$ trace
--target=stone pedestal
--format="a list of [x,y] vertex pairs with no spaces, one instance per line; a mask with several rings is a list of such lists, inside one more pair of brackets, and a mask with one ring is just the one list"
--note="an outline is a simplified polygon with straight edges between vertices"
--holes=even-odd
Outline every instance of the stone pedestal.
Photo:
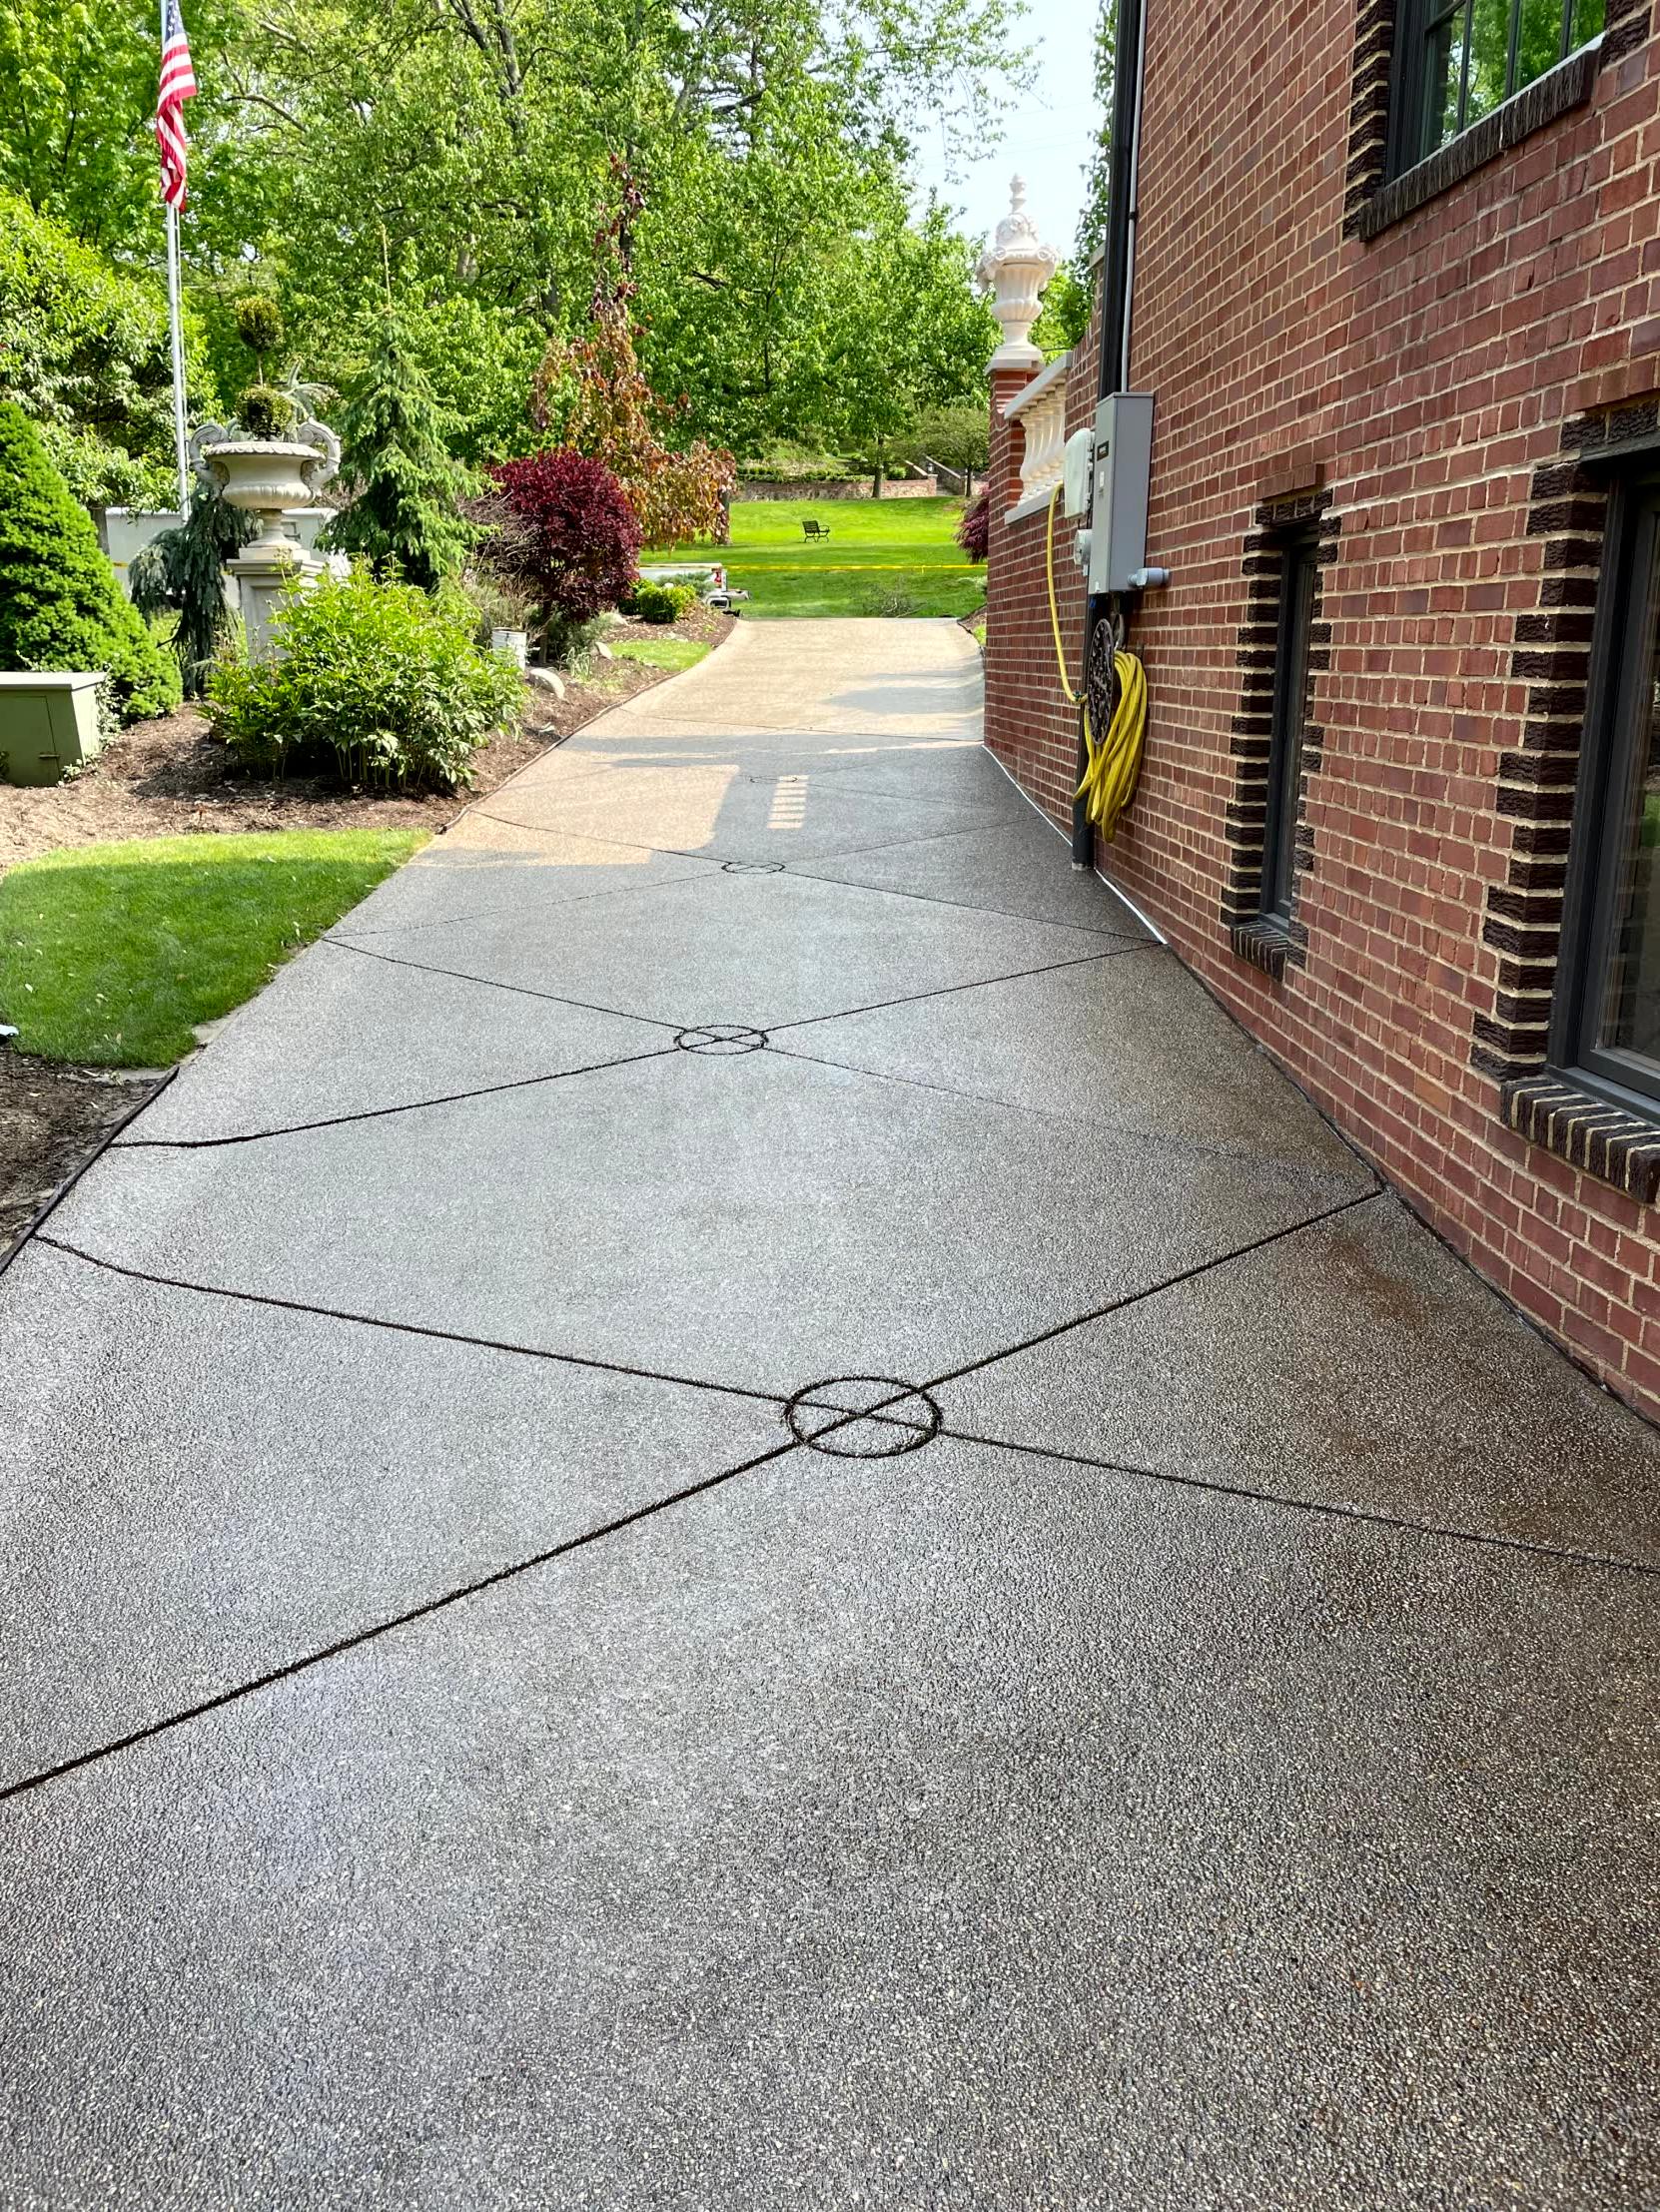
[[248,656],[252,661],[273,658],[276,648],[271,626],[272,616],[292,583],[313,584],[326,569],[326,563],[307,555],[297,541],[284,537],[258,540],[226,565],[234,581]]

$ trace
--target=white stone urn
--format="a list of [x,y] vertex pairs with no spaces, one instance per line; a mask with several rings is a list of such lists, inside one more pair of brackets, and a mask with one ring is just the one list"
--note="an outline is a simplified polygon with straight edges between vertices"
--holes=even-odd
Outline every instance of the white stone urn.
[[255,540],[226,566],[235,580],[250,657],[269,658],[273,648],[270,620],[290,580],[316,581],[328,563],[307,553],[284,523],[288,512],[313,505],[318,491],[337,473],[340,441],[327,425],[308,418],[290,440],[234,436],[232,425],[202,424],[191,441],[196,470],[204,482],[218,486],[228,503],[258,515],[263,525]]
[[191,445],[199,476],[220,488],[228,503],[260,515],[265,527],[244,558],[260,553],[276,555],[287,546],[286,558],[297,561],[306,558],[297,542],[283,527],[283,514],[315,503],[315,495],[338,471],[340,440],[327,425],[308,419],[290,440],[236,436],[234,427],[209,422],[196,431]]
[[1026,213],[1026,186],[1019,175],[1012,178],[1010,214],[1001,219],[976,268],[976,282],[982,293],[990,293],[992,311],[1004,335],[988,366],[992,370],[1008,368],[1034,369],[1043,367],[1043,353],[1030,342],[1030,332],[1041,311],[1042,295],[1060,263],[1056,249],[1044,242],[1033,219]]

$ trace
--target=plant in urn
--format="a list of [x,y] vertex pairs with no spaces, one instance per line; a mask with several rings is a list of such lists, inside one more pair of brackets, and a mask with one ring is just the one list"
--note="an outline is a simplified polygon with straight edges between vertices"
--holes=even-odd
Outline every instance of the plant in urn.
[[262,525],[256,538],[229,567],[237,581],[250,653],[261,658],[269,649],[269,616],[287,581],[321,574],[322,564],[310,558],[285,525],[286,514],[313,505],[317,492],[336,474],[341,444],[327,424],[304,418],[292,391],[264,380],[266,357],[283,343],[282,321],[275,302],[252,296],[237,305],[238,330],[256,359],[260,375],[241,393],[235,424],[202,424],[191,441],[199,475],[218,488],[227,503],[256,514]]

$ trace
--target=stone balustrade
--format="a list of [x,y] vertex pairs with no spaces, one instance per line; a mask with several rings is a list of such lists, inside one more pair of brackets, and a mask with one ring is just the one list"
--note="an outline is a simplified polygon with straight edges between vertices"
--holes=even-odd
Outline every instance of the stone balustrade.
[[1067,377],[1072,356],[1070,352],[1055,359],[1004,407],[1005,420],[1019,422],[1025,435],[1017,502],[1010,513],[1022,513],[1046,501],[1062,480],[1067,429]]

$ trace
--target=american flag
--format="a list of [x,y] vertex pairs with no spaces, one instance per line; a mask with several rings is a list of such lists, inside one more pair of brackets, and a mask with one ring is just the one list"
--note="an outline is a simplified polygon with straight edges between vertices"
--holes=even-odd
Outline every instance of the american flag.
[[175,211],[184,208],[187,196],[188,146],[183,117],[183,102],[198,91],[178,0],[165,0],[161,65],[155,131],[160,154],[163,204]]

